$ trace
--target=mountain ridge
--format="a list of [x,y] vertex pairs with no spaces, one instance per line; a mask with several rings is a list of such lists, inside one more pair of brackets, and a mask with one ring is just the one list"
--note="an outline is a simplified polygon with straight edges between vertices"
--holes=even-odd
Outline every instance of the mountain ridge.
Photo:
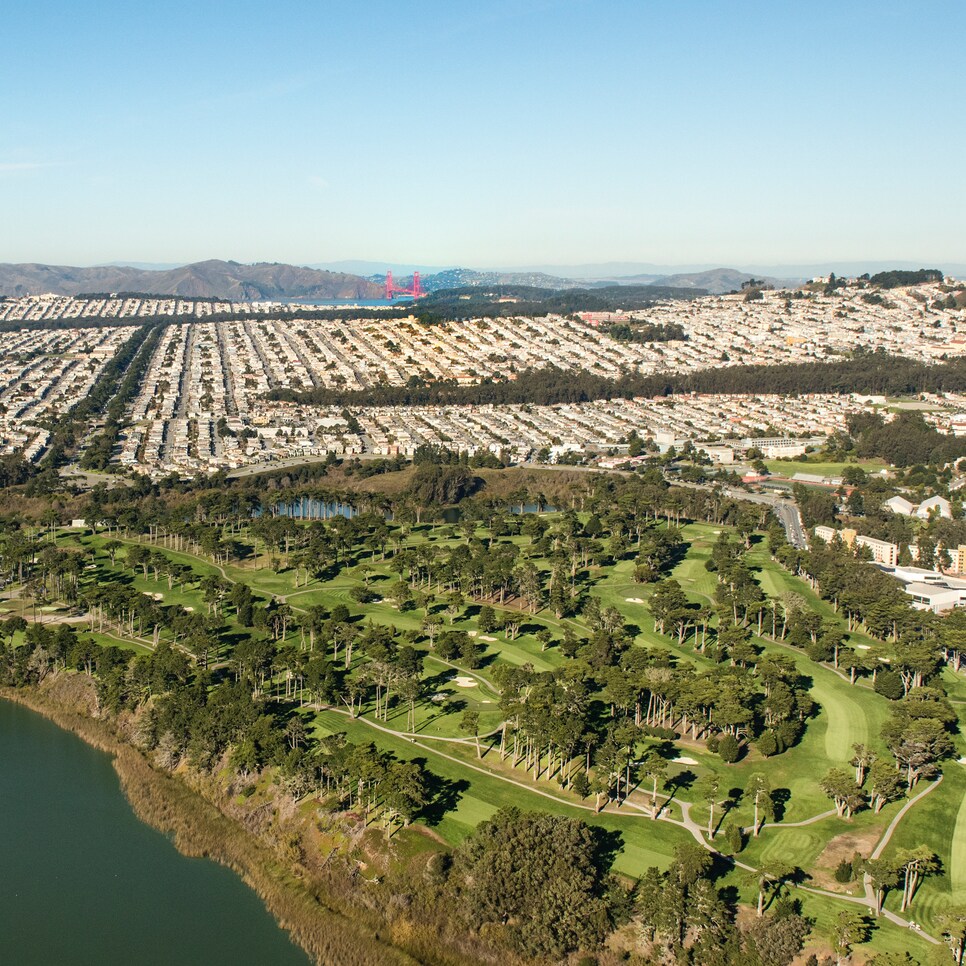
[[322,299],[379,299],[384,293],[383,287],[376,282],[352,274],[331,272],[278,263],[257,263],[246,265],[237,262],[212,259],[165,270],[150,270],[121,266],[74,267],[45,265],[40,263],[0,264],[0,293],[10,296],[49,294],[72,296],[88,293],[135,292],[190,298],[214,298],[238,301],[275,300],[289,298]]

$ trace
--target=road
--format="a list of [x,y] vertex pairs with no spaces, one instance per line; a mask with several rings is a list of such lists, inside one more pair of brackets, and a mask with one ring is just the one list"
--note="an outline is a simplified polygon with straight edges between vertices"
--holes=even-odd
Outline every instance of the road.
[[118,474],[103,472],[87,472],[82,470],[74,463],[61,468],[59,472],[63,479],[84,489],[92,489],[99,484],[103,484],[108,488],[130,481]]
[[797,549],[808,549],[808,544],[798,507],[787,501],[783,501],[775,507],[775,511],[783,525],[789,543]]
[[[808,549],[808,541],[798,508],[794,502],[784,497],[768,493],[755,493],[728,487],[723,487],[720,492],[727,497],[771,506],[786,532],[786,537],[791,545],[798,549]],[[672,485],[708,490],[712,489],[710,485],[671,480]]]
[[[242,478],[310,464],[324,464],[328,458],[328,454],[315,454],[313,455],[293,457],[251,464],[230,470],[226,475],[229,479]],[[358,454],[350,457],[339,457],[345,459],[359,458],[364,459],[378,458],[370,454]]]

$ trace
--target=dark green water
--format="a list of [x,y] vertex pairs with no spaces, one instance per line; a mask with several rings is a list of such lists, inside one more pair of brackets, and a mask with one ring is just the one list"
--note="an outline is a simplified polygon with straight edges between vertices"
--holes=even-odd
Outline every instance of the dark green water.
[[0,962],[14,966],[171,966],[243,966],[307,966],[309,960],[277,926],[254,893],[228,869],[207,860],[184,858],[164,835],[139,822],[128,805],[109,757],[26,708],[0,700]]

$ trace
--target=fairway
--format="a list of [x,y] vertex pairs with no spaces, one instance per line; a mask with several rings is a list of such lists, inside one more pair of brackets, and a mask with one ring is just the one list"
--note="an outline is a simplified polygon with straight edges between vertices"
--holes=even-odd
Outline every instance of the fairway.
[[814,698],[821,706],[826,717],[825,749],[830,764],[839,764],[848,762],[853,755],[852,746],[857,743],[868,744],[870,736],[867,715],[859,702],[852,700],[845,689],[850,686],[843,681],[840,687],[831,687],[827,679],[827,675],[815,674],[815,682],[811,690]]
[[[485,737],[480,758],[461,715],[472,711],[476,734],[493,736],[505,720],[503,681],[509,667],[533,676],[532,685],[566,681],[570,668],[590,667],[593,627],[581,609],[559,616],[545,604],[530,611],[508,605],[495,610],[517,617],[516,629],[479,625],[481,601],[463,597],[454,608],[447,604],[447,579],[429,579],[412,561],[428,547],[442,560],[456,549],[472,547],[450,527],[428,524],[395,538],[391,554],[355,537],[355,552],[341,566],[304,584],[291,564],[277,570],[231,562],[221,565],[144,540],[123,539],[116,561],[109,558],[106,535],[60,535],[61,544],[91,549],[90,563],[80,585],[114,586],[186,614],[211,615],[217,595],[222,634],[212,661],[217,672],[237,672],[232,663],[236,643],[250,634],[230,602],[231,580],[247,583],[263,613],[283,602],[289,605],[288,624],[273,643],[283,661],[270,667],[264,694],[281,709],[289,671],[334,651],[326,625],[310,622],[312,607],[325,615],[344,604],[343,619],[361,643],[347,668],[337,661],[336,673],[371,690],[381,657],[366,652],[368,628],[381,625],[418,651],[421,691],[411,707],[394,688],[392,705],[374,713],[371,692],[355,718],[345,713],[336,696],[296,711],[316,737],[340,733],[359,748],[368,746],[423,767],[437,802],[421,816],[437,843],[457,847],[499,809],[509,807],[569,816],[620,834],[613,869],[635,879],[654,866],[667,870],[676,846],[694,839],[686,827],[648,818],[646,786],[639,774],[628,805],[594,812],[595,793],[581,797],[562,788],[549,770],[534,779],[528,752],[502,760]],[[763,770],[782,807],[746,845],[740,861],[752,866],[785,860],[828,876],[820,856],[846,830],[878,837],[901,803],[892,803],[879,815],[865,808],[847,823],[833,814],[821,780],[831,767],[846,768],[858,743],[887,755],[880,733],[892,705],[863,678],[855,682],[785,640],[770,638],[773,611],[780,638],[782,607],[803,606],[845,631],[843,617],[802,578],[780,566],[760,536],[742,556],[766,598],[763,624],[750,623],[751,643],[761,657],[779,657],[797,667],[799,686],[817,705],[801,733],[785,751],[764,758],[754,736],[760,725],[752,724],[739,759],[730,763],[685,733],[678,739],[681,764],[672,763],[671,774],[685,777],[669,815],[676,819],[684,810],[700,830],[708,824],[709,811],[698,782],[712,778],[721,783],[715,824],[749,826],[755,813],[747,790],[753,774]],[[697,634],[658,634],[650,603],[659,581],[636,582],[634,559],[621,559],[577,567],[576,585],[624,620],[628,640],[662,657],[682,681],[734,677],[734,664],[699,650]],[[936,794],[903,818],[889,850],[928,843],[940,856],[950,876],[929,878],[916,901],[916,919],[934,932],[935,917],[951,895],[966,898],[966,805],[961,804],[965,773],[959,768]],[[682,551],[664,573],[675,578],[689,601],[714,611],[721,593],[721,575],[706,566],[721,535],[738,543],[732,526],[690,522],[681,528]],[[482,524],[476,530],[497,546],[516,547],[546,581],[556,565],[551,546],[514,533],[496,541]],[[130,619],[107,624],[93,641],[145,649],[152,631]],[[469,659],[440,647],[445,635],[454,632],[482,646]],[[408,581],[413,597],[403,606],[392,591],[397,581]],[[576,635],[578,653],[564,653],[561,638],[565,627]],[[154,564],[132,563],[139,543],[150,548]],[[851,645],[883,645],[854,629],[847,636]],[[898,948],[890,926],[871,945]],[[601,693],[599,708],[606,723],[616,715]],[[740,870],[726,879],[747,899]],[[436,615],[437,639],[429,639],[423,622]],[[949,672],[951,691],[964,695],[962,678]],[[753,691],[759,689],[754,663],[744,674]],[[654,745],[643,736],[634,743],[640,755]],[[171,640],[176,628],[166,625],[158,632],[161,641]],[[167,571],[165,560],[188,566],[187,572]],[[587,753],[569,748],[570,760],[580,762]],[[828,921],[818,924],[817,935],[828,935]],[[370,601],[358,597],[362,586],[372,591]],[[557,514],[546,514],[551,528],[559,524]],[[487,554],[471,548],[485,567]]]
[[949,871],[954,901],[966,901],[966,798],[964,798],[957,814],[949,858]]
[[472,760],[465,764],[453,760],[453,746],[437,748],[432,745],[415,745],[407,740],[374,731],[365,720],[353,719],[329,709],[315,714],[315,727],[323,734],[345,732],[353,740],[363,741],[378,740],[380,745],[391,750],[401,758],[425,760],[435,776],[452,784],[455,791],[455,804],[434,827],[435,831],[453,846],[473,831],[478,823],[487,819],[499,808],[513,806],[525,810],[537,810],[572,816],[621,834],[623,841],[622,848],[615,861],[615,870],[638,878],[648,867],[668,868],[674,847],[692,839],[682,828],[663,822],[654,822],[638,812],[596,814],[585,803],[571,804],[551,793],[550,797],[525,787],[526,775],[522,771],[511,774],[512,782],[476,770],[480,765]]

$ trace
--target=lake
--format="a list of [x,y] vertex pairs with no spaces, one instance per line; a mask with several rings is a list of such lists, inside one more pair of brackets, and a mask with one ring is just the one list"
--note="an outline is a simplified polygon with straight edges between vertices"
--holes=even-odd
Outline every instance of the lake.
[[139,821],[127,803],[108,755],[94,749],[31,710],[0,699],[0,961],[21,966],[131,966],[154,966],[222,966],[308,966],[310,960],[280,929],[254,893],[228,869],[210,861],[182,856],[166,836]]

